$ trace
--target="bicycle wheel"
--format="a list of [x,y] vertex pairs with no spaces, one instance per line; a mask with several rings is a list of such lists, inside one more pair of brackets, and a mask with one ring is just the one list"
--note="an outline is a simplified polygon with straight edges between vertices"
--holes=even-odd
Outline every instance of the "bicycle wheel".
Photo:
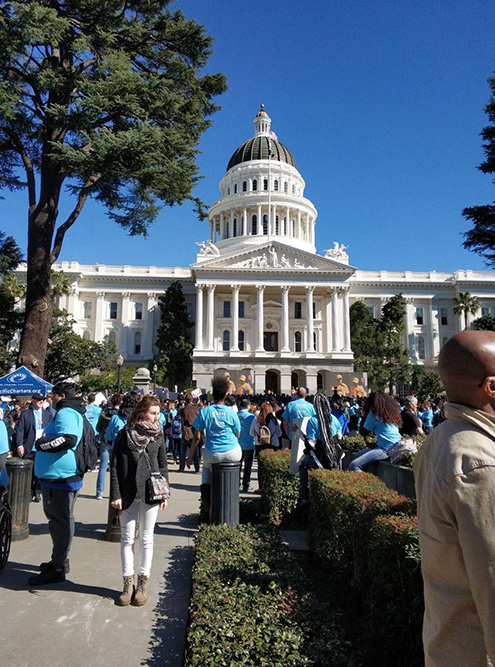
[[4,507],[0,517],[0,571],[3,570],[7,563],[9,556],[11,544],[12,530],[12,519],[10,511]]

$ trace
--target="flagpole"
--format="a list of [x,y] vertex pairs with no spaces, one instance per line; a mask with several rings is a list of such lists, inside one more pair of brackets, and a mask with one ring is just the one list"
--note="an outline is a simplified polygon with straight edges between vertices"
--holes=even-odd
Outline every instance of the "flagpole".
[[270,242],[271,226],[271,154],[272,154],[270,141],[272,140],[268,136],[268,154],[269,160],[268,183],[268,242]]

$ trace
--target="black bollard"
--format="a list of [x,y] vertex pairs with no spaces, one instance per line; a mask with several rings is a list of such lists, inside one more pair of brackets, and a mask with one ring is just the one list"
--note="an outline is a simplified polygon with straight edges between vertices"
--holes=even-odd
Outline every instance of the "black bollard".
[[235,527],[239,524],[239,491],[240,469],[240,462],[212,463],[212,481],[210,523],[214,525],[226,524]]
[[19,458],[8,458],[6,464],[7,472],[10,479],[10,484],[8,500],[12,513],[12,541],[19,541],[29,538],[29,511],[31,496],[31,488],[33,461],[29,459]]
[[120,512],[112,507],[111,503],[109,498],[108,510],[107,525],[105,536],[106,541],[115,542],[119,542],[121,538]]

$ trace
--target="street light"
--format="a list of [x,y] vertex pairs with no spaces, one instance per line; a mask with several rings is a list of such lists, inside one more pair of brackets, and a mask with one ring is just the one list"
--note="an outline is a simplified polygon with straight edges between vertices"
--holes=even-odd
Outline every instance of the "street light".
[[122,366],[124,362],[124,359],[122,355],[118,355],[115,360],[117,365],[118,371],[117,395],[120,396],[121,386],[121,374]]
[[153,376],[154,392],[156,389],[156,375],[158,368],[156,363],[154,363],[153,368]]

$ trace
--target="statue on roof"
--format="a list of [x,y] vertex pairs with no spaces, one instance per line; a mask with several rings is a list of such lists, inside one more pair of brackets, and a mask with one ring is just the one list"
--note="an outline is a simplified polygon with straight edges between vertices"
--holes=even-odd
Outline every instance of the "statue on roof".
[[346,246],[343,244],[339,244],[338,242],[334,242],[334,248],[325,250],[325,257],[328,258],[338,260],[348,260],[349,258],[348,254],[346,253],[346,249],[350,246]]
[[219,256],[220,252],[214,243],[210,240],[206,241],[196,242],[196,243],[200,248],[198,255],[202,256]]

